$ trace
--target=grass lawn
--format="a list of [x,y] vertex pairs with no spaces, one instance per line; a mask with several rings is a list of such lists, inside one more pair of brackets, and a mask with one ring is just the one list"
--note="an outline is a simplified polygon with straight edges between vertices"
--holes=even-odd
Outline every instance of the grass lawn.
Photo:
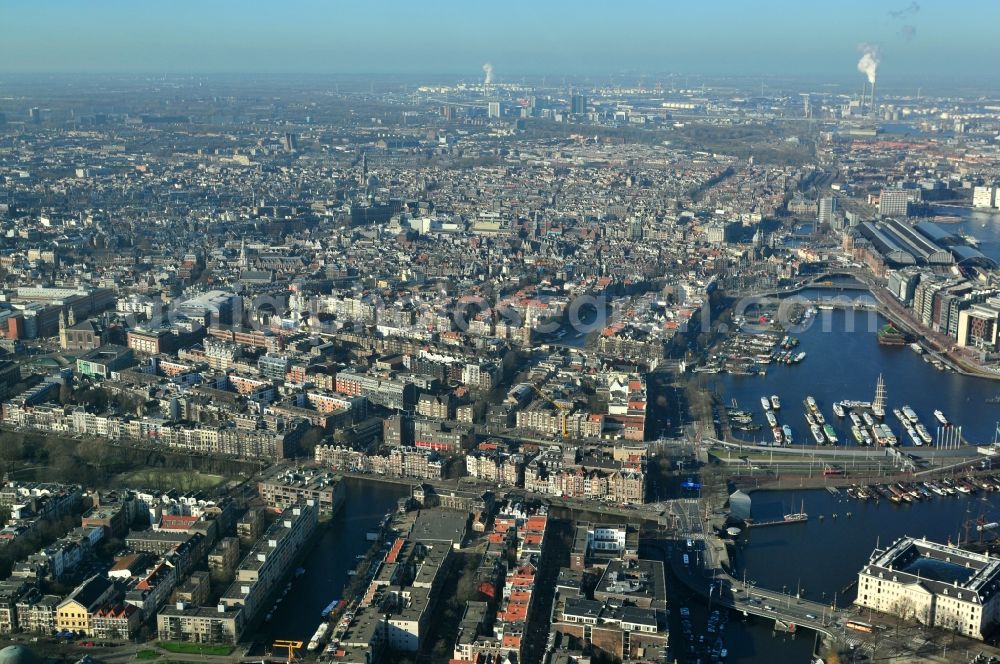
[[139,469],[126,473],[124,473],[117,478],[120,483],[127,486],[166,490],[173,488],[183,491],[205,490],[214,488],[226,482],[226,478],[222,475],[210,474],[187,470],[149,469]]
[[159,652],[152,650],[147,649],[138,651],[135,656],[137,660],[150,660],[159,658],[161,656]]
[[211,645],[191,643],[175,642],[158,642],[157,645],[164,650],[174,653],[183,654],[198,654],[203,655],[226,656],[232,652],[233,647],[222,645]]

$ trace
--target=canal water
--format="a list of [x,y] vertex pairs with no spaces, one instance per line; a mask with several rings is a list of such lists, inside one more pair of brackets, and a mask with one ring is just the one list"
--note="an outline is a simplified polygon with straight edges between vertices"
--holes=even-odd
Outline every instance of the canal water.
[[356,566],[358,556],[367,552],[373,543],[366,540],[366,533],[377,526],[386,513],[396,508],[399,499],[410,494],[407,487],[382,482],[365,482],[348,478],[344,506],[330,523],[322,527],[320,536],[302,564],[306,571],[304,575],[292,581],[292,588],[270,620],[262,624],[259,631],[262,640],[268,643],[276,639],[309,640],[321,621],[321,612],[332,600],[343,598],[342,592],[349,579],[348,572]]
[[[961,426],[964,438],[974,443],[992,442],[1000,411],[1000,404],[988,404],[985,400],[1000,394],[1000,382],[939,370],[907,346],[883,346],[878,344],[875,332],[886,321],[871,311],[819,310],[812,322],[793,334],[801,341],[798,350],[807,352],[806,358],[798,365],[769,365],[766,376],[740,376],[728,374],[700,374],[698,378],[706,388],[717,393],[728,404],[734,399],[739,407],[754,412],[754,422],[763,426],[759,432],[740,434],[748,441],[771,441],[760,400],[762,396],[778,395],[782,404],[777,419],[792,428],[794,444],[813,444],[805,413],[804,399],[814,396],[826,420],[837,432],[840,444],[855,444],[850,432],[850,418],[837,418],[832,410],[833,402],[844,400],[872,401],[879,373],[883,376],[887,399],[887,422],[905,446],[912,443],[891,413],[892,408],[910,405],[931,434],[936,438],[938,425],[932,413],[940,408],[951,423]],[[839,297],[872,297],[864,291],[806,289],[799,296],[808,299]]]

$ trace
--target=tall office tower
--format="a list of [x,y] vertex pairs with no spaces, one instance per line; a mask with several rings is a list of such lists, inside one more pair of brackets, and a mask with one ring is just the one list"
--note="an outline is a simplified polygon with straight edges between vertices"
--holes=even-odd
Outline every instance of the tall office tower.
[[819,224],[832,226],[837,208],[837,198],[833,196],[829,196],[820,198],[819,203],[817,220]]
[[488,118],[501,118],[501,109],[500,102],[489,102],[488,107]]
[[580,94],[573,94],[571,97],[571,113],[575,115],[582,115],[586,113],[587,102],[586,97]]
[[880,194],[879,207],[879,215],[883,217],[906,217],[909,213],[909,205],[911,201],[912,195],[910,191],[902,189],[883,189]]
[[32,123],[36,124],[40,124],[41,120],[41,113],[39,107],[32,107],[29,111],[29,118]]
[[297,138],[295,134],[285,132],[283,140],[283,145],[286,152],[297,152]]

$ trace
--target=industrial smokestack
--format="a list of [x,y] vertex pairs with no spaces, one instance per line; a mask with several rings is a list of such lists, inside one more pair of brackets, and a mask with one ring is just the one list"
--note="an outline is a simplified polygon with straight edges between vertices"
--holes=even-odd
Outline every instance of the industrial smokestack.
[[[877,46],[867,44],[862,44],[858,47],[862,50],[862,55],[857,64],[857,69],[866,76],[868,82],[871,86],[869,105],[869,110],[873,118],[875,113],[875,87],[877,72],[879,64],[879,55]],[[861,110],[863,114],[864,106],[864,98],[862,98]]]
[[872,118],[877,120],[877,110],[875,98],[875,80],[873,77],[871,87],[870,112]]
[[493,81],[493,67],[491,63],[487,63],[482,66],[485,75],[484,82],[485,86],[491,85]]

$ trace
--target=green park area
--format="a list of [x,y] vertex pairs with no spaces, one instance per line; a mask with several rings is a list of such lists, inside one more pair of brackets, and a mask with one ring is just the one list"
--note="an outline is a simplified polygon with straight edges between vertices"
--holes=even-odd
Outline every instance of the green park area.
[[176,642],[168,642],[162,641],[157,643],[158,647],[171,653],[216,656],[228,656],[233,650],[232,646],[220,645],[210,645],[194,643]]
[[175,489],[182,491],[208,490],[223,484],[226,480],[225,476],[190,470],[175,470],[159,468],[151,469],[145,468],[131,471],[118,476],[121,486],[139,487],[162,490]]

